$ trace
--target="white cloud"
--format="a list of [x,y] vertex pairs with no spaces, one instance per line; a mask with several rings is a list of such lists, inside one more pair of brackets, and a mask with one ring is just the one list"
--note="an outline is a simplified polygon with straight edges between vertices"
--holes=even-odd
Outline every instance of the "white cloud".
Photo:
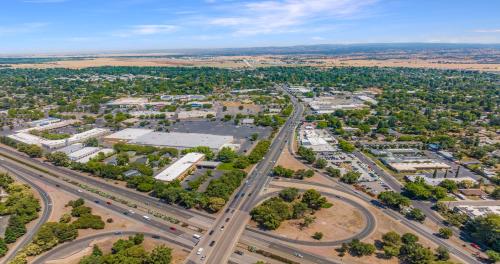
[[474,32],[479,33],[500,33],[500,29],[476,29],[478,30],[474,30]]
[[236,34],[249,35],[296,31],[296,27],[309,23],[316,20],[327,19],[344,19],[353,17],[360,13],[363,7],[374,3],[378,0],[274,0],[270,1],[262,1],[242,4],[238,6],[231,6],[232,10],[242,10],[238,16],[221,17],[210,20],[210,24],[218,26],[230,27],[234,29]]
[[0,26],[0,35],[14,34],[27,33],[33,32],[37,30],[47,26],[48,24],[49,23],[35,22],[33,23],[27,23],[15,25],[4,26]]
[[113,34],[115,36],[124,37],[128,37],[136,35],[153,35],[171,33],[177,31],[179,27],[175,25],[163,24],[151,24],[147,25],[136,25],[127,30]]
[[39,4],[54,3],[62,3],[68,1],[66,0],[26,0],[22,2],[29,3]]

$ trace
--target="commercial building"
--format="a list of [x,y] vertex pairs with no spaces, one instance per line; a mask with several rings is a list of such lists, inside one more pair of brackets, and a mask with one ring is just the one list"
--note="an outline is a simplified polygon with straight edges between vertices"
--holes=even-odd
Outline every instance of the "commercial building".
[[155,130],[147,129],[127,128],[107,136],[103,139],[107,142],[113,144],[120,142],[127,142],[129,141],[150,133],[154,131]]
[[[17,133],[27,133],[34,130],[39,131],[44,131],[68,126],[78,122],[80,121],[74,120],[63,120],[65,121],[49,122],[39,123],[39,124],[33,127],[20,130],[17,131]],[[55,119],[53,120],[57,120],[59,119]]]
[[324,131],[319,129],[315,129],[311,126],[302,126],[299,132],[299,138],[301,145],[310,148],[316,152],[333,152],[337,150],[328,142],[336,141],[329,135]]
[[179,100],[183,101],[198,100],[203,100],[207,97],[203,95],[164,95],[160,97],[161,100],[170,101],[174,101]]
[[408,180],[408,181],[413,182],[417,180],[417,179],[421,179],[427,184],[433,186],[438,186],[442,181],[446,180],[450,180],[455,182],[458,183],[465,181],[469,181],[474,183],[478,183],[475,179],[468,177],[461,177],[455,178],[451,177],[447,178],[431,178],[424,175],[408,175],[404,177]]
[[331,113],[335,112],[337,110],[347,110],[360,109],[364,108],[368,106],[363,103],[363,101],[349,97],[345,98],[340,98],[336,96],[331,97],[323,97],[313,98],[315,99],[308,103],[313,112],[318,114]]
[[183,133],[173,132],[169,133],[161,132],[152,132],[136,138],[130,141],[130,143],[134,144],[156,146],[167,147],[171,147],[180,149],[184,149],[191,148],[199,146],[205,146],[211,149],[216,151],[222,148],[224,145],[232,143],[234,140],[233,136],[226,136],[206,134],[194,133]]
[[155,179],[168,182],[178,179],[181,180],[195,169],[197,163],[203,160],[204,154],[192,152],[187,154],[159,173],[155,177]]
[[182,120],[182,119],[201,118],[205,118],[210,115],[214,117],[216,116],[216,112],[214,111],[205,111],[197,110],[193,110],[191,111],[180,111],[177,116],[177,118]]
[[95,152],[86,156],[83,157],[77,160],[77,162],[82,163],[86,163],[92,159],[93,158],[97,157],[100,154],[98,153],[102,153],[107,156],[115,152],[114,151],[114,150],[110,148],[100,148]]
[[425,170],[432,169],[430,170],[439,169],[449,169],[451,168],[448,164],[430,159],[418,159],[412,160],[404,159],[406,160],[394,159],[384,159],[386,158],[380,160],[390,168],[397,172],[416,172],[420,170]]
[[175,112],[166,112],[147,110],[143,110],[145,111],[130,111],[129,114],[134,117],[142,117],[142,116],[146,117],[162,115],[165,115],[166,118],[170,118],[174,116],[175,114]]
[[48,124],[60,122],[61,120],[58,118],[48,117],[50,118],[48,118],[37,120],[30,122],[29,123],[30,126],[34,127],[48,125]]
[[486,206],[478,205],[458,205],[453,208],[454,211],[463,213],[470,217],[470,218],[474,218],[487,215],[490,214],[500,214],[500,205],[490,205]]
[[129,107],[143,106],[147,104],[148,103],[148,99],[146,98],[140,98],[129,97],[125,98],[120,98],[113,101],[107,103],[108,106],[116,106],[128,108]]
[[68,156],[71,160],[76,161],[85,157],[93,154],[98,152],[101,149],[98,147],[86,147],[71,153]]
[[106,134],[110,130],[99,128],[95,128],[78,134],[75,134],[70,137],[66,139],[54,140],[50,140],[24,132],[20,132],[9,136],[8,137],[22,143],[29,144],[33,144],[45,147],[51,149],[58,148],[69,145],[75,143],[82,142],[89,138],[96,137]]
[[67,155],[68,155],[79,150],[84,148],[84,145],[81,143],[74,143],[76,144],[69,145],[60,149],[57,150],[57,152],[61,152],[66,154]]

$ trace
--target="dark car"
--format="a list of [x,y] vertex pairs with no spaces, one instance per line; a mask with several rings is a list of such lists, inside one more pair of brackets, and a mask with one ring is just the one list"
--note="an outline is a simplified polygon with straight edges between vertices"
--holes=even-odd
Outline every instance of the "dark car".
[[225,222],[227,222],[231,219],[229,218],[227,218],[226,217]]
[[109,205],[111,205],[111,202],[107,201],[106,203]]
[[170,230],[175,231],[176,231],[176,228],[174,227],[170,227]]
[[156,239],[160,239],[160,236],[158,235],[152,235],[152,238]]
[[101,203],[97,200],[93,201],[97,204]]
[[240,251],[241,250],[236,250],[235,253],[239,255],[244,255],[244,252]]
[[212,235],[214,232],[214,230],[211,230],[209,233],[209,235]]
[[215,245],[215,241],[214,240],[210,242],[209,246],[212,247]]

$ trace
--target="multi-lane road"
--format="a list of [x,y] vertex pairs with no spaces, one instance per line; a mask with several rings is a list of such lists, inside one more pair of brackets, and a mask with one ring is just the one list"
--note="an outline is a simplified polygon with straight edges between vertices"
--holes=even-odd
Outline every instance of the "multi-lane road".
[[[310,263],[337,263],[282,243],[265,234],[250,229],[246,229],[246,225],[250,218],[249,213],[254,206],[260,201],[259,193],[265,188],[271,179],[269,175],[284,148],[292,145],[295,128],[303,115],[304,107],[295,98],[291,97],[294,108],[292,115],[286,122],[273,141],[268,152],[262,161],[258,163],[224,209],[217,218],[202,212],[186,209],[176,206],[161,203],[158,199],[129,190],[65,169],[31,159],[8,148],[0,148],[0,155],[16,159],[0,159],[0,165],[11,171],[29,184],[32,179],[42,180],[43,182],[79,196],[89,201],[97,202],[108,209],[121,213],[127,210],[124,206],[112,204],[106,206],[106,200],[92,193],[79,190],[75,186],[58,178],[68,178],[121,197],[126,197],[132,201],[143,204],[167,215],[172,215],[195,226],[200,223],[213,227],[198,241],[192,238],[192,233],[177,228],[172,229],[170,224],[162,220],[146,219],[137,213],[126,216],[158,229],[165,231],[164,239],[187,249],[193,249],[187,259],[187,263],[227,263],[236,245],[244,232],[243,240],[251,239],[265,245],[271,249],[291,255],[299,253]],[[387,209],[382,209],[383,212],[396,219],[412,229],[417,233],[438,244],[447,247],[451,253],[468,263],[481,263],[448,242],[438,238],[423,227],[414,223]],[[401,184],[361,153],[354,153],[360,160],[372,166],[375,171],[396,191],[401,191]],[[340,183],[335,187],[347,193],[353,194],[367,201],[372,199]],[[44,203],[49,210],[51,206],[50,197],[34,184],[34,188],[44,197]],[[36,230],[30,230],[28,237],[23,238],[23,245],[29,242]],[[45,210],[39,222],[40,225],[48,219],[50,213]],[[429,218],[435,222],[440,221],[433,213]],[[417,207],[428,208],[428,205],[417,204]],[[36,173],[31,167],[39,168],[40,173]],[[49,174],[56,177],[46,176]]]
[[34,236],[40,228],[49,218],[53,208],[52,205],[52,201],[49,195],[41,188],[36,184],[28,177],[24,174],[19,172],[4,164],[5,159],[0,159],[0,167],[2,167],[8,172],[15,177],[21,180],[29,185],[38,192],[42,200],[43,204],[43,209],[41,217],[34,221],[37,221],[35,225],[21,238],[21,242],[19,242],[12,247],[4,258],[5,263],[8,263],[15,255],[18,251],[28,245]]
[[271,178],[268,176],[273,168],[281,153],[291,138],[296,126],[302,117],[303,107],[294,97],[291,97],[294,108],[292,115],[280,130],[273,141],[268,152],[260,163],[258,163],[252,171],[243,185],[233,197],[227,208],[216,220],[212,230],[202,239],[193,252],[189,256],[188,263],[202,263],[204,262],[212,264],[227,263],[229,257],[232,253],[235,246],[244,230],[247,223],[250,219],[249,213],[254,206],[260,192]]

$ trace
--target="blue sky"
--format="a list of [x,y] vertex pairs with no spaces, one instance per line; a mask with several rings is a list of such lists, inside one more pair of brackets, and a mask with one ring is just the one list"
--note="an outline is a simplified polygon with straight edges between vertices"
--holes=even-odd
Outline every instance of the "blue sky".
[[232,0],[12,0],[3,0],[0,6],[0,53],[35,53],[149,49],[281,46],[313,44],[405,42],[500,43],[500,1],[494,0],[267,0],[236,1]]

